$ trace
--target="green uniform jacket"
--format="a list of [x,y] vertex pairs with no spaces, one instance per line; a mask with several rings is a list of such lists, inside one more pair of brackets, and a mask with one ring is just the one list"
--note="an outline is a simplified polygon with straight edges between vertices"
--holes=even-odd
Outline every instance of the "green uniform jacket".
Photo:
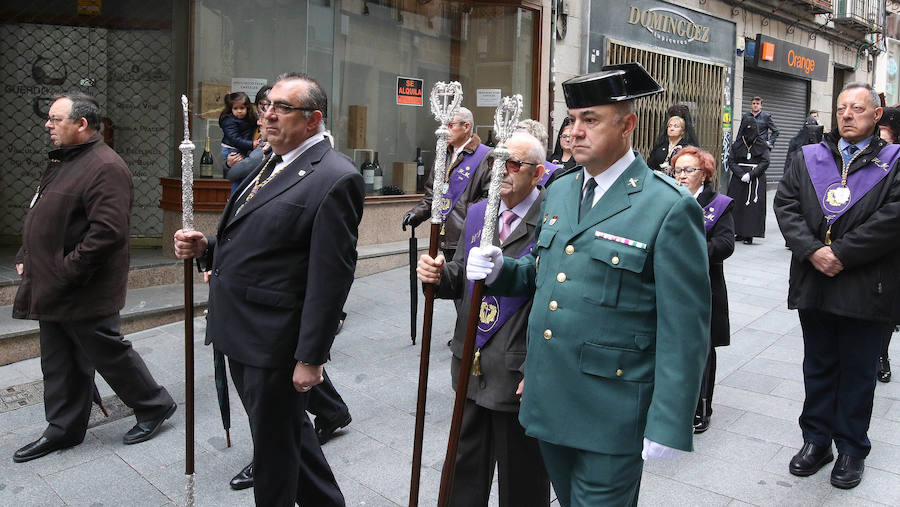
[[[579,224],[578,215],[584,172],[579,170],[565,176],[548,188],[537,232],[538,242],[532,254],[517,260],[506,257],[499,277],[489,288],[490,295],[535,294],[529,319],[524,393],[519,418],[529,435],[549,443],[606,454],[640,454],[643,437],[664,445],[687,451],[692,450],[692,424],[708,350],[711,296],[702,209],[691,195],[669,178],[652,173],[639,155]],[[615,241],[615,237],[636,242],[630,245]]]

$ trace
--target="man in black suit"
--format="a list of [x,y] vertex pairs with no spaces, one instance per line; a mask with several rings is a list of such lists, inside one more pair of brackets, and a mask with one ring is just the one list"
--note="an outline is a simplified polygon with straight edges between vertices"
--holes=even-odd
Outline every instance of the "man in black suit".
[[762,110],[762,97],[756,96],[751,99],[751,113],[756,120],[758,127],[759,135],[771,151],[777,138],[780,132],[772,119],[771,114]]
[[200,265],[211,265],[208,327],[214,346],[227,355],[234,383],[249,417],[254,447],[255,500],[258,505],[289,505],[344,506],[344,500],[306,414],[310,389],[323,381],[323,370],[353,277],[357,258],[356,245],[364,198],[363,180],[348,158],[333,150],[323,135],[327,103],[325,92],[316,80],[303,74],[282,74],[268,95],[272,104],[265,114],[267,138],[274,152],[233,194],[224,212],[215,237],[208,238],[196,231],[175,232],[175,253],[180,258],[199,258]]

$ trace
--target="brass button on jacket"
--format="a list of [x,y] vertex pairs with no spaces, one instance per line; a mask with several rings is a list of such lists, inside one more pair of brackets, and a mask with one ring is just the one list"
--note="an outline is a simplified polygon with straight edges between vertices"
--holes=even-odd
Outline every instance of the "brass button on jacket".
[[551,301],[549,304],[549,308],[552,312],[553,311],[557,310],[558,306],[558,305],[557,301]]
[[613,256],[611,259],[612,264],[614,265],[618,265],[620,260],[618,256]]
[[573,254],[575,250],[573,245],[567,245],[565,249],[566,254],[571,255]]
[[544,331],[544,338],[549,340],[550,339],[552,338],[552,334],[551,330],[548,329]]
[[616,375],[621,377],[623,374],[623,370],[621,369],[617,369],[616,371]]
[[561,283],[565,282],[566,280],[566,274],[562,272],[557,275],[557,281]]

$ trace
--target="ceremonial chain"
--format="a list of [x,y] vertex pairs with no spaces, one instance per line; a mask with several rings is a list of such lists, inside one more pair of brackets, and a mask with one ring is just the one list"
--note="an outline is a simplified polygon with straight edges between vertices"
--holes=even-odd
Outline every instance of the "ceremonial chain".
[[259,183],[259,178],[266,170],[272,162],[278,155],[273,154],[268,160],[260,172],[259,172],[254,180],[254,185],[251,191],[248,195],[245,200],[235,212],[235,216],[237,216],[246,204],[255,196],[258,191],[276,176],[277,176],[286,165],[279,169],[274,170],[266,179]]

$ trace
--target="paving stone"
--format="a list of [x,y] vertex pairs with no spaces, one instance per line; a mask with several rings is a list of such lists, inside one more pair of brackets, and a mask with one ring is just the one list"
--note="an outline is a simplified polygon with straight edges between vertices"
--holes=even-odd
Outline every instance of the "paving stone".
[[694,438],[695,452],[704,455],[741,465],[755,469],[760,469],[772,459],[782,447],[782,445],[742,435],[726,430],[721,430],[711,427],[710,429]]
[[743,416],[727,427],[728,431],[761,440],[787,446],[795,446],[798,450],[802,443],[802,436],[796,416],[789,419],[764,415],[755,411],[747,411]]
[[784,379],[794,380],[803,378],[802,365],[789,362],[758,357],[750,360],[740,368],[749,372],[763,374]]
[[689,497],[691,506],[727,506],[732,499],[730,497],[711,492],[704,489],[684,484],[656,474],[644,472],[641,482],[641,487],[638,506],[682,505],[685,499]]
[[[84,505],[100,503],[112,505],[160,505],[168,500],[164,495],[118,457],[114,455],[107,455],[44,477],[48,483],[66,503]],[[102,483],[107,487],[98,487],[97,477],[102,477]]]
[[771,393],[783,380],[779,378],[750,372],[742,370],[737,370],[719,382],[720,384],[736,388],[755,392],[765,394]]

